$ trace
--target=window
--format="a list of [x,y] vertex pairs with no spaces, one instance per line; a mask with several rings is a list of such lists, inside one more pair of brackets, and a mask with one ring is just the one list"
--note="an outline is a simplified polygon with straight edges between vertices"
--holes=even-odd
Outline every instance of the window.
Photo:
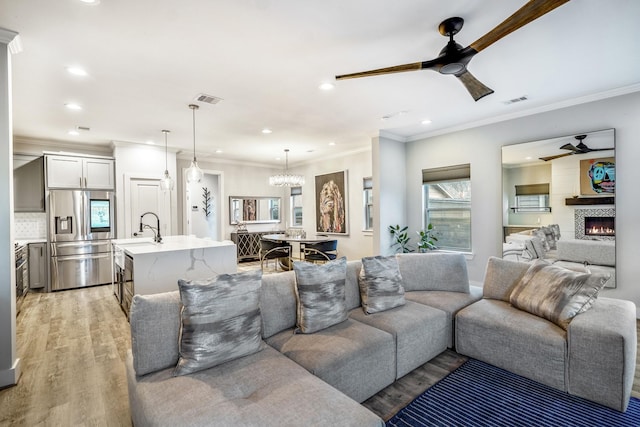
[[291,215],[290,222],[292,226],[302,226],[302,219],[303,215],[302,208],[302,187],[291,187],[290,206],[291,211]]
[[464,252],[471,252],[471,195],[470,164],[423,170],[423,229],[430,223],[434,226],[434,234],[438,239],[437,244],[438,248]]
[[368,177],[363,179],[363,196],[364,218],[364,223],[363,221],[365,231],[373,231],[373,187],[372,178]]
[[515,206],[511,208],[514,212],[520,213],[523,212],[550,212],[551,210],[549,203],[549,186],[548,182],[543,184],[517,185],[515,187]]

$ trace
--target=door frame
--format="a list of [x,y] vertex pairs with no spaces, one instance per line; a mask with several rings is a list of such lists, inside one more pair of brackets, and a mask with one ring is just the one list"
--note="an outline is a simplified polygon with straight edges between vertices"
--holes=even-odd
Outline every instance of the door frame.
[[[219,241],[228,240],[223,235],[223,223],[225,220],[225,209],[222,208],[227,205],[224,192],[224,172],[219,170],[205,169],[201,169],[205,175],[216,175],[218,178],[217,192],[219,199],[215,204],[216,216],[216,230]],[[188,167],[183,167],[181,172],[182,174],[182,191],[183,189],[182,200],[183,209],[182,216],[182,226],[183,234],[190,234],[189,221],[191,214],[191,207],[187,199],[187,183],[186,176]]]
[[[124,184],[123,189],[124,195],[122,215],[124,226],[124,234],[125,238],[130,238],[132,224],[129,224],[130,212],[131,208],[130,204],[131,190],[131,181],[139,179],[144,180],[156,181],[160,184],[161,179],[158,175],[152,174],[128,173],[124,173]],[[169,199],[169,211],[171,216],[170,223],[170,228],[173,235],[176,231],[175,193],[172,190]]]

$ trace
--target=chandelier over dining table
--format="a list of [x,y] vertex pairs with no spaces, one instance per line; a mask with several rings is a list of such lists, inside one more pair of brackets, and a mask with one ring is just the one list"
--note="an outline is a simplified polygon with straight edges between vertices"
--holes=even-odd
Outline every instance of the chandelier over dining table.
[[285,168],[283,173],[274,175],[269,177],[269,184],[273,186],[282,187],[296,187],[304,185],[305,181],[304,175],[290,174],[288,170],[288,155],[289,149],[285,149]]

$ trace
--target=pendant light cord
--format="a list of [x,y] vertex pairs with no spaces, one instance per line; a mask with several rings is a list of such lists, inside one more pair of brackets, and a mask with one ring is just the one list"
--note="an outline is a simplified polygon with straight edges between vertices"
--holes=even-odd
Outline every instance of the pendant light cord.
[[168,149],[167,134],[171,131],[167,130],[163,130],[162,132],[164,133],[165,139],[165,171],[168,171],[168,159],[167,161],[168,153]]
[[196,156],[196,133],[195,110],[199,108],[199,106],[194,104],[190,104],[189,106],[192,110],[193,116],[193,161],[197,163]]

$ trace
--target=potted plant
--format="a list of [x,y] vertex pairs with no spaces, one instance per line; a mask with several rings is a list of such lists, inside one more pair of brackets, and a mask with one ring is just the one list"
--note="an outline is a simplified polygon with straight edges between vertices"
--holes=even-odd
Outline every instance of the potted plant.
[[392,237],[393,241],[391,246],[396,252],[406,253],[413,252],[413,249],[409,246],[409,242],[410,238],[407,232],[408,226],[401,227],[398,225],[394,226],[389,226],[388,229]]
[[421,252],[426,252],[430,250],[437,249],[435,243],[438,239],[433,235],[434,231],[433,226],[430,222],[425,230],[422,230],[417,232],[419,236],[418,250]]

